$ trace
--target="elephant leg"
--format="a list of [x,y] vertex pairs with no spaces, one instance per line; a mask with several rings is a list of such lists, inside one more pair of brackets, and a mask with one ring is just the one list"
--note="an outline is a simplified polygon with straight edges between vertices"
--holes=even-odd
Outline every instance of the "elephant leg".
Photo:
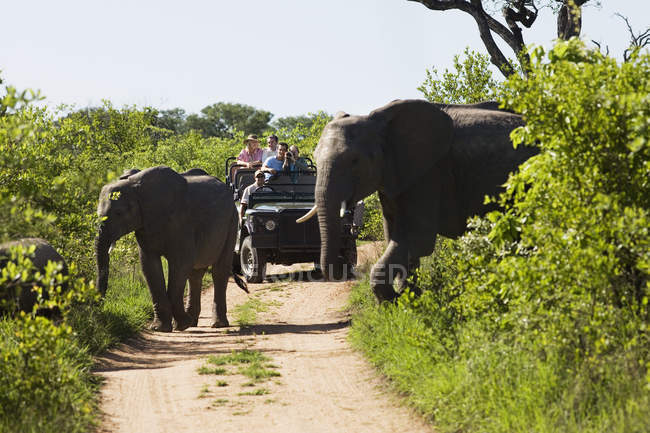
[[[229,277],[232,272],[233,252],[237,234],[236,228],[231,230],[231,233],[229,234],[219,258],[212,266],[212,275],[214,286],[214,297],[212,309],[212,322],[211,326],[215,328],[222,327],[228,327],[229,323],[227,316],[226,291]],[[238,223],[237,218],[235,218],[234,223],[235,227]]]
[[191,326],[197,326],[199,317],[201,310],[201,298],[202,280],[206,270],[204,267],[200,269],[195,269],[190,273],[189,282],[189,295],[186,307],[186,311],[192,319]]
[[370,276],[371,286],[375,295],[380,302],[385,301],[392,301],[399,296],[393,289],[393,282],[395,278],[404,279],[408,276],[408,252],[406,247],[395,241],[391,240],[382,256],[373,267]]
[[168,332],[172,332],[172,309],[165,288],[164,276],[160,257],[156,256],[149,256],[141,252],[140,257],[142,270],[148,285],[153,303],[154,315],[154,319],[150,328],[155,331]]
[[226,293],[228,280],[230,273],[230,265],[227,270],[221,262],[214,264],[212,268],[212,275],[214,286],[214,297],[212,309],[212,315],[211,326],[215,328],[224,327],[228,327],[229,323],[227,316]]
[[[421,293],[421,289],[417,285],[417,275],[416,271],[420,264],[420,259],[409,255],[407,271],[406,273],[402,272],[398,273],[397,278],[397,287],[402,291],[407,288],[416,295],[419,296]],[[410,282],[409,277],[412,277]]]
[[176,326],[177,330],[181,331],[186,329],[192,325],[192,319],[188,313],[186,313],[183,303],[183,299],[184,291],[188,278],[191,273],[192,269],[185,265],[170,261],[169,262],[168,294],[173,316],[176,322]]

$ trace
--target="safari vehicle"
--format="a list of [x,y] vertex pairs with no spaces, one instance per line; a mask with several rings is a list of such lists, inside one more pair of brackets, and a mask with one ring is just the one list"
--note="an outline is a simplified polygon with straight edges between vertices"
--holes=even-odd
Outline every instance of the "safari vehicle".
[[[297,219],[305,215],[315,204],[314,194],[316,179],[316,168],[309,159],[309,169],[293,171],[289,173],[277,175],[266,181],[265,185],[250,195],[245,215],[240,225],[236,244],[234,265],[239,264],[242,273],[249,283],[260,283],[266,278],[266,263],[289,265],[297,263],[314,263],[318,269],[320,257],[320,236],[317,218],[312,218],[303,223],[296,223]],[[238,208],[245,188],[254,182],[254,169],[232,167],[235,159],[231,157],[226,160],[226,183],[230,185]],[[342,232],[343,248],[341,253],[347,263],[352,266],[356,266],[356,229],[353,225],[353,215],[351,209],[343,217]]]

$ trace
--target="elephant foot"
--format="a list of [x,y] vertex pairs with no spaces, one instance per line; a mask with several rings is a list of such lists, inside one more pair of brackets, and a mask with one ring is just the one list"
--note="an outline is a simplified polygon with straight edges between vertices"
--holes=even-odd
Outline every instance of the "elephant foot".
[[394,302],[399,295],[394,291],[391,285],[385,284],[378,284],[371,287],[379,303],[386,302]]
[[171,322],[167,323],[165,323],[156,317],[152,322],[149,327],[150,330],[158,332],[172,332],[172,326]]
[[228,321],[227,319],[223,320],[219,319],[213,319],[211,326],[213,328],[217,328],[228,327],[230,326]]
[[187,310],[187,314],[189,315],[191,321],[190,322],[190,327],[194,327],[198,326],[198,322],[200,314],[196,312],[191,310]]
[[176,326],[176,330],[178,331],[182,331],[192,326],[196,326],[194,319],[189,315],[185,313],[184,314],[177,318],[175,318]]

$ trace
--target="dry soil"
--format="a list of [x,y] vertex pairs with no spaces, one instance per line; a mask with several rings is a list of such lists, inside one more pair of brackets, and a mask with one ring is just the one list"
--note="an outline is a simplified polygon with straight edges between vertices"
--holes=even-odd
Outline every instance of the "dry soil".
[[[249,285],[250,296],[243,292],[233,282],[229,283],[228,300],[230,328],[214,329],[209,327],[211,288],[203,293],[203,307],[198,326],[182,332],[166,333],[145,332],[98,359],[97,373],[105,378],[101,397],[102,421],[100,432],[150,433],[207,432],[427,432],[432,430],[396,396],[388,390],[387,384],[359,354],[351,349],[347,340],[350,318],[345,309],[351,282],[334,283],[297,281],[311,272],[305,264],[291,267],[269,266],[269,275],[276,277],[276,281]],[[271,369],[281,375],[254,384],[233,365],[225,366],[226,374],[198,374],[210,355],[221,355],[244,349],[263,352],[270,359]],[[237,305],[257,306],[257,316],[252,325],[239,327],[236,322]],[[367,260],[369,247],[360,251],[360,260]]]

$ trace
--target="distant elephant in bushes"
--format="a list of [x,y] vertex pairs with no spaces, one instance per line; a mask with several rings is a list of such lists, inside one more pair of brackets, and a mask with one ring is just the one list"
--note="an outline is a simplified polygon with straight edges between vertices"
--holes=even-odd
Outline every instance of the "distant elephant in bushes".
[[[212,327],[229,326],[226,303],[226,290],[228,278],[232,274],[240,287],[247,291],[246,284],[231,271],[238,219],[231,192],[225,184],[200,169],[190,170],[189,174],[180,174],[165,165],[140,171],[132,170],[123,174],[119,180],[104,186],[99,196],[98,216],[102,219],[96,240],[97,286],[102,295],[107,291],[109,271],[109,246],[127,233],[134,232],[138,243],[141,266],[152,297],[155,315],[152,330],[172,332],[172,317],[176,322],[177,330],[183,330],[197,324],[200,312],[201,282],[204,274],[211,266],[214,285]],[[186,309],[183,305],[183,293],[189,278],[190,294]],[[164,255],[168,263],[168,281],[166,286],[161,259]]]
[[[28,247],[36,246],[31,260],[35,268],[43,274],[48,262],[53,262],[62,264],[62,272],[65,276],[68,272],[67,264],[63,258],[46,240],[39,238],[25,238],[17,240],[11,241],[0,244],[0,269],[4,268],[6,264],[11,258],[11,248],[18,246]],[[31,312],[37,300],[37,295],[32,289],[33,285],[29,283],[24,284],[18,283],[20,289],[18,295],[17,304],[19,311]],[[11,291],[11,287],[2,287],[0,296],[4,298],[6,296],[12,296],[6,292]],[[67,288],[64,283],[63,289]],[[48,313],[46,310],[42,312]]]
[[397,295],[393,288],[393,278],[402,286],[409,274],[419,265],[419,258],[432,254],[437,234],[455,238],[465,231],[468,216],[483,214],[490,209],[484,202],[484,196],[497,194],[512,171],[539,150],[534,147],[520,146],[515,150],[510,139],[510,131],[524,124],[521,116],[499,109],[496,102],[467,105],[435,104],[420,100],[397,100],[364,116],[350,116],[340,112],[324,129],[314,154],[318,169],[315,193],[317,205],[305,217],[318,213],[321,238],[321,267],[326,277],[337,278],[344,272],[339,239],[342,211],[373,192],[378,190],[383,213],[385,234],[388,244],[385,252],[371,271],[371,285],[378,300],[393,300]]

